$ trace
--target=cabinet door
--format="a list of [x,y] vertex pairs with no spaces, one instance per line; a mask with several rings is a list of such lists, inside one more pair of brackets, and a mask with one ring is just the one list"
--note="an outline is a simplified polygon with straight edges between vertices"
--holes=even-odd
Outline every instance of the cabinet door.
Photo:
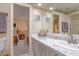
[[6,13],[1,13],[0,11],[0,33],[6,33],[7,31],[7,18],[8,14]]
[[33,38],[32,39],[32,52],[34,56],[40,56],[39,51],[39,49],[38,51],[39,47],[40,43],[36,40]]
[[32,38],[32,51],[34,56],[65,56],[54,49],[38,41]]

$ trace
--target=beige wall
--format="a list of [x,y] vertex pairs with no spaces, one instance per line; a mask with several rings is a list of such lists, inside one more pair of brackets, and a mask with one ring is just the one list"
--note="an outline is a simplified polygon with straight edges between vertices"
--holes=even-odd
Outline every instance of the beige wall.
[[71,33],[74,34],[79,34],[79,12],[78,14],[72,15],[71,18]]
[[28,31],[29,21],[30,18],[29,17],[30,13],[29,15],[29,7],[25,7],[21,5],[15,4],[14,5],[14,21],[16,24],[16,25],[19,29],[20,30],[24,31]]
[[29,21],[30,20],[19,18],[15,18],[14,21],[15,22],[17,27],[21,30],[24,31],[28,31]]

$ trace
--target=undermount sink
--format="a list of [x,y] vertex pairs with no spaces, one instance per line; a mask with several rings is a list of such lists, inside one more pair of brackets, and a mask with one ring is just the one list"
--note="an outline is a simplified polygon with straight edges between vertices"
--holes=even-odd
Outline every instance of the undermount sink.
[[43,40],[50,44],[53,44],[55,42],[52,40],[56,40],[48,37],[45,38],[47,39]]
[[74,51],[78,51],[79,53],[79,44],[71,44],[66,41],[63,41],[59,40],[55,42],[54,41],[55,45],[56,45],[63,48]]

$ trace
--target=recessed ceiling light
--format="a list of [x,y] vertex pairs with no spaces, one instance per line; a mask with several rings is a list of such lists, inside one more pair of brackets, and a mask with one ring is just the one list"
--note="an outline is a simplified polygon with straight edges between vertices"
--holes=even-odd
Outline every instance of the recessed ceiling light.
[[38,6],[41,6],[43,4],[39,3],[38,2]]
[[51,10],[53,10],[53,7],[48,8]]

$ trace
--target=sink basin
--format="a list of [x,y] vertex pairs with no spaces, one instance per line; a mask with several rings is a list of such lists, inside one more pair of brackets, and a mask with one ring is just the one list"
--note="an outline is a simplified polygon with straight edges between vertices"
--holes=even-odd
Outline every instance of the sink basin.
[[56,40],[48,37],[46,37],[44,41],[50,44],[53,44],[54,41],[52,40]]
[[79,53],[79,44],[70,44],[66,41],[60,41],[62,40],[54,42],[57,46],[70,50],[74,51],[78,51]]

